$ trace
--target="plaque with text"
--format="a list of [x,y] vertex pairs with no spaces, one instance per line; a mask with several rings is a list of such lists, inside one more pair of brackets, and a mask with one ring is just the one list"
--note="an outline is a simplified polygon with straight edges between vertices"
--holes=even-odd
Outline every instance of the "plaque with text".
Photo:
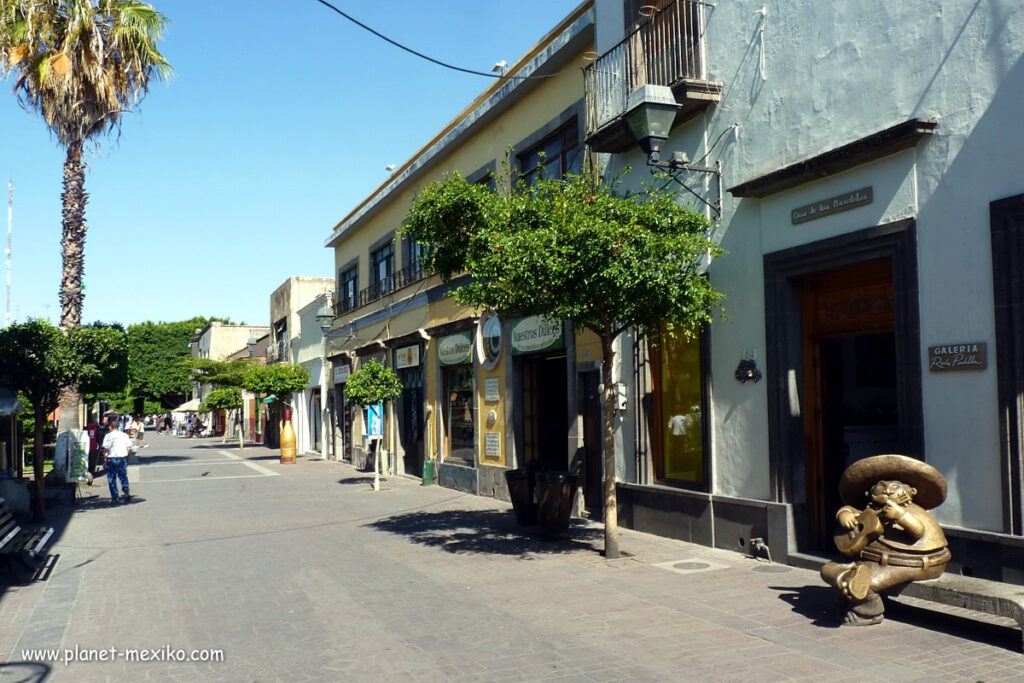
[[485,392],[485,401],[498,401],[500,398],[500,384],[498,378],[487,378],[484,380]]
[[501,455],[500,446],[500,434],[496,432],[487,432],[485,435],[485,447],[484,456],[488,459],[500,459]]
[[798,207],[791,211],[791,223],[795,225],[811,221],[869,204],[873,203],[873,187],[866,187],[854,191],[816,201],[810,204]]
[[983,370],[987,368],[987,345],[983,342],[947,344],[928,347],[928,368],[930,372],[951,372],[960,371]]

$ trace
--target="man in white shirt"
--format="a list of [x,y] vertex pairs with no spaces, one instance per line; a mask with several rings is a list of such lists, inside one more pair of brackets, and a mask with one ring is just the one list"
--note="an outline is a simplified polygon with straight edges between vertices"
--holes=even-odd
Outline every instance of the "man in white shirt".
[[124,499],[125,503],[131,500],[127,470],[127,459],[133,448],[130,437],[118,429],[119,422],[115,419],[111,419],[108,432],[102,442],[102,452],[106,458],[106,469],[112,504],[120,503],[117,488],[117,479],[120,479]]

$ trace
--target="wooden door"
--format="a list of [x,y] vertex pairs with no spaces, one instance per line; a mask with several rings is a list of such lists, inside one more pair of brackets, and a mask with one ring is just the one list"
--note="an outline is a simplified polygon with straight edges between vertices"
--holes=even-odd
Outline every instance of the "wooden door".
[[878,361],[842,352],[844,348],[860,348],[852,342],[882,338],[881,347],[894,358],[896,348],[883,342],[892,338],[895,326],[892,263],[887,259],[827,271],[802,278],[800,282],[801,296],[803,367],[803,412],[805,455],[805,477],[810,547],[828,550],[838,504],[838,482],[846,462],[843,431],[851,408],[845,398],[850,372],[847,363],[869,364]]

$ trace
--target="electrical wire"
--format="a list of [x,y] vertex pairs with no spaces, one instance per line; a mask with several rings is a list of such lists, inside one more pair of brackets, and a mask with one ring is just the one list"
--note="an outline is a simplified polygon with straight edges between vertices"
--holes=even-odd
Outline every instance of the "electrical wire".
[[529,80],[550,78],[578,70],[577,68],[569,69],[541,75],[506,75],[502,73],[484,72],[457,66],[431,57],[394,40],[347,14],[337,7],[326,0],[314,0],[320,4],[332,10],[344,18],[392,45],[415,56],[447,69],[469,74],[505,80]]

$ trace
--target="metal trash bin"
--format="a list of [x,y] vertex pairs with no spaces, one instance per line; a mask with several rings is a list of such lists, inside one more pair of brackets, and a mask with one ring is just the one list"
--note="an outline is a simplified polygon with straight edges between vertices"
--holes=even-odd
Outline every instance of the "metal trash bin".
[[423,470],[421,486],[428,486],[433,484],[435,479],[435,461],[432,459],[425,459],[423,465]]
[[521,526],[532,526],[537,524],[537,512],[533,497],[533,479],[529,470],[519,469],[505,470],[505,477],[517,523]]
[[537,512],[537,521],[542,531],[545,535],[557,537],[565,534],[568,530],[570,523],[573,503],[578,485],[578,476],[569,472],[561,471],[541,471],[536,474]]

